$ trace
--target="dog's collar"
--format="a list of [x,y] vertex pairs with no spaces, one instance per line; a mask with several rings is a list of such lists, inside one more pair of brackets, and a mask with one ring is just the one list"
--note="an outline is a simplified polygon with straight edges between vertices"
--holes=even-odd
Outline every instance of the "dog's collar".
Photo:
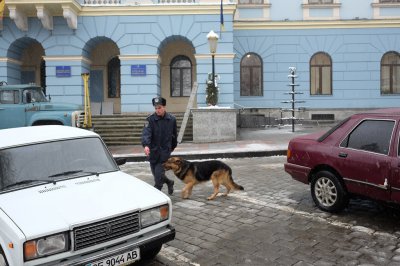
[[178,179],[179,177],[182,181],[183,179],[183,178],[186,174],[189,169],[190,165],[189,162],[184,169],[181,169],[180,173],[179,171]]

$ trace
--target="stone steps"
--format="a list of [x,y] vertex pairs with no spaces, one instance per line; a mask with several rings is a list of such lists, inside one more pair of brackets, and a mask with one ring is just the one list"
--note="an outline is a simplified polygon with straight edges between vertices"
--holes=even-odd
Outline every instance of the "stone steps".
[[[116,115],[102,115],[92,116],[92,123],[94,126],[94,131],[100,135],[105,143],[109,146],[114,145],[141,145],[141,138],[143,127],[146,121],[148,114],[138,114]],[[190,118],[182,141],[193,141],[193,128],[191,119]],[[182,113],[176,113],[175,116],[177,120],[177,128],[179,134],[180,125],[181,125],[184,114]]]

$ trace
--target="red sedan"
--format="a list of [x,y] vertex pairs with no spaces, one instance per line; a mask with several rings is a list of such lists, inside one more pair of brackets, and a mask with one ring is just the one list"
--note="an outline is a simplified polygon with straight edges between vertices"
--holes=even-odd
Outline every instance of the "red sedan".
[[361,195],[377,200],[388,202],[400,203],[400,159],[399,136],[400,108],[392,108],[390,109],[380,109],[353,115],[343,121],[325,133],[315,133],[296,137],[289,142],[287,154],[287,161],[284,166],[286,172],[290,174],[292,178],[311,186],[311,194],[314,201],[320,209],[330,212],[338,212],[346,207],[352,195]]

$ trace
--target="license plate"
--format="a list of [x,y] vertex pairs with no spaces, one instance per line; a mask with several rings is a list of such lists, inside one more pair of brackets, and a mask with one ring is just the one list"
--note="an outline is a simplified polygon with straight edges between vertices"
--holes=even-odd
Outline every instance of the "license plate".
[[93,262],[86,264],[86,266],[114,266],[123,265],[140,259],[140,253],[139,248],[138,248],[128,252],[103,259]]

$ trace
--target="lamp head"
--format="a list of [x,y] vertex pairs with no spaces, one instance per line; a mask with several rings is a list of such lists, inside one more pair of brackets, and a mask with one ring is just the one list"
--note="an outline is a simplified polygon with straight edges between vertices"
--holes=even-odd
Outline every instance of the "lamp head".
[[210,53],[215,54],[217,49],[217,44],[219,37],[212,29],[207,35],[207,38],[209,43],[210,49]]

